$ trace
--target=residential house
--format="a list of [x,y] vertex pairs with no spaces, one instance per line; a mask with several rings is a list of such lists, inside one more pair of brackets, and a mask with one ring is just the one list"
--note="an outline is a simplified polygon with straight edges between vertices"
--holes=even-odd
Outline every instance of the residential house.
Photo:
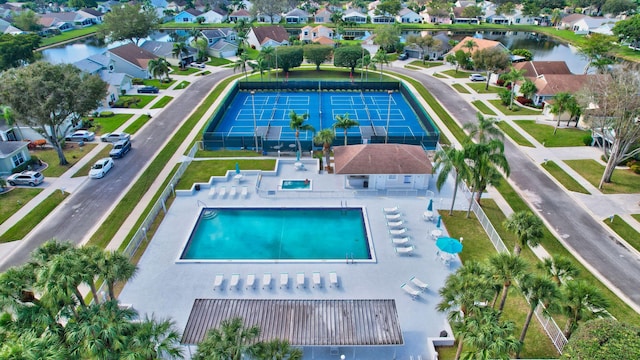
[[453,18],[452,23],[457,24],[480,24],[480,18],[474,18],[476,17],[471,18],[465,17],[463,16],[463,12],[464,8],[462,7],[454,7],[452,10],[453,14]]
[[155,56],[165,58],[172,66],[186,66],[197,59],[197,49],[187,45],[188,54],[180,54],[176,57],[173,53],[174,45],[176,43],[163,41],[147,40],[139,47],[154,54]]
[[422,147],[418,145],[392,144],[362,144],[360,145],[338,146],[333,147],[334,155],[335,174],[345,175],[345,187],[357,189],[368,188],[380,190],[389,189],[408,189],[423,190],[429,188],[429,181],[432,176],[432,167],[431,162]]
[[342,17],[343,21],[348,23],[365,24],[367,23],[367,15],[355,10],[348,10]]
[[574,13],[566,16],[562,18],[562,19],[558,25],[558,28],[567,29],[572,29],[574,24],[578,21],[581,20],[587,16],[587,15],[582,14],[578,13]]
[[422,17],[418,14],[408,8],[402,8],[396,17],[396,21],[400,23],[421,23],[422,21]]
[[235,56],[238,49],[237,38],[237,34],[232,28],[220,28],[216,29],[206,30],[201,31],[202,36],[207,40],[208,46],[208,54],[214,57],[225,58]]
[[376,24],[391,24],[395,23],[395,17],[387,14],[376,14],[376,10],[370,10],[368,13],[369,18],[371,19],[371,23]]
[[555,95],[560,92],[568,92],[574,94],[582,89],[592,75],[560,74],[544,74],[539,76],[534,80],[537,90],[533,98],[534,104],[541,105],[545,102],[549,101]]
[[169,10],[173,11],[174,13],[178,13],[185,9],[185,8],[187,4],[186,0],[173,0],[167,4],[166,9]]
[[219,9],[212,9],[200,15],[200,16],[204,18],[204,23],[211,24],[216,24],[221,23],[227,20],[227,14],[228,13],[223,10]]
[[312,40],[313,43],[323,45],[327,45],[335,47],[336,46],[336,42],[331,38],[324,36],[320,36]]
[[466,52],[470,51],[465,45],[469,41],[473,41],[476,45],[471,51],[471,55],[472,54],[479,50],[487,49],[492,48],[498,48],[503,50],[508,53],[509,51],[503,44],[497,41],[490,40],[471,37],[468,36],[463,39],[451,49],[448,53],[455,54],[458,50],[462,50]]
[[151,4],[154,8],[157,8],[166,9],[169,4],[167,1],[168,0],[150,0]]
[[302,41],[307,43],[317,41],[315,40],[322,37],[326,38],[331,39],[335,36],[334,35],[333,29],[327,27],[322,25],[315,26],[317,27],[306,26],[302,28],[299,38]]
[[107,96],[103,99],[101,106],[106,107],[118,100],[121,94],[123,94],[132,89],[133,76],[123,73],[115,72],[115,61],[107,56],[102,54],[96,54],[74,63],[74,65],[84,72],[93,75],[98,75],[101,79],[107,83]]
[[25,140],[21,138],[20,133],[17,128],[17,124],[13,126],[9,126],[4,118],[0,118],[0,142],[9,141],[20,141]]
[[28,143],[23,141],[0,141],[0,175],[10,175],[15,168],[31,159],[29,152],[27,147]]
[[464,8],[470,6],[477,6],[477,3],[474,1],[467,1],[459,0],[454,3],[454,7],[459,7]]
[[199,16],[200,17],[204,14],[200,11],[192,8],[181,11],[182,12],[178,13],[174,18],[175,23],[196,23]]
[[297,8],[295,8],[284,15],[286,24],[303,24],[308,22],[310,15],[305,11],[301,9]]
[[152,53],[139,47],[131,43],[130,43],[106,51],[107,56],[114,60],[114,71],[128,74],[136,78],[141,78],[145,79],[152,78],[148,68],[148,61],[159,58]]
[[73,30],[74,26],[73,19],[69,21],[55,15],[59,14],[50,13],[52,14],[43,15],[38,18],[38,24],[42,26],[42,28],[39,33],[42,35],[53,34],[66,31]]
[[572,74],[565,61],[528,61],[517,63],[513,65],[516,70],[524,70],[523,77],[533,80],[542,75],[547,75]]
[[331,17],[333,13],[327,9],[320,9],[314,16],[314,22],[317,24],[327,23],[331,22]]
[[452,23],[452,19],[450,15],[449,14],[441,15],[433,15],[433,12],[428,8],[425,9],[425,10],[420,13],[421,18],[423,23],[440,24],[450,24]]
[[604,30],[603,25],[610,25],[609,31],[618,20],[617,19],[600,17],[591,17],[587,16],[575,22],[571,28],[575,34],[582,35],[588,34],[592,32],[597,29]]
[[78,15],[86,19],[89,19],[94,25],[102,23],[104,14],[101,12],[95,9],[89,8],[83,8],[77,12]]
[[271,26],[252,27],[247,35],[247,42],[249,45],[257,50],[261,50],[264,46],[269,46],[273,47],[287,45],[289,44],[289,35],[283,26],[276,25]]
[[256,14],[256,21],[260,23],[267,23],[271,24],[278,23],[282,20],[282,16],[278,14],[273,14],[272,16],[261,13]]
[[244,9],[240,9],[233,12],[229,15],[229,21],[233,23],[237,23],[238,21],[243,20],[246,22],[250,22],[252,18],[252,16],[250,12]]
[[[113,8],[123,6],[123,3],[122,3],[118,1],[111,0],[103,2],[102,2],[97,5],[97,10],[105,14],[108,12],[111,12]],[[155,5],[155,1],[164,1],[164,6],[161,8],[165,8],[167,5],[165,0],[152,0],[152,5],[157,8],[161,6],[159,6]]]
[[24,34],[25,32],[13,26],[7,21],[3,19],[0,19],[0,34],[10,34],[15,35],[20,34]]
[[589,32],[590,34],[595,33],[596,33],[609,36],[613,36],[614,34],[612,30],[615,25],[615,23],[605,23],[594,29],[590,29]]

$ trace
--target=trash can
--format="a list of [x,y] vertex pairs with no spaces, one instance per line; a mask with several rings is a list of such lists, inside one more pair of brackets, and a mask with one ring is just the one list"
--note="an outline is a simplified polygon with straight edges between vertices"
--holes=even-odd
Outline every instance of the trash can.
[[200,184],[195,184],[195,191],[200,191]]
[[363,188],[366,188],[364,189],[368,188],[369,184],[368,180],[365,180],[363,183]]

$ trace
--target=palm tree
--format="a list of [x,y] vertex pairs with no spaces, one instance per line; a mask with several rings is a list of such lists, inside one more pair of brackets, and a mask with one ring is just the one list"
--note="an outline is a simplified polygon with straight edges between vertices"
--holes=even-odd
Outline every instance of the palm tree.
[[551,16],[551,23],[555,26],[561,22],[563,13],[561,9],[560,9],[557,8],[553,10]]
[[168,80],[169,78],[170,66],[166,59],[162,58],[154,59],[148,61],[148,67],[149,71],[153,77],[161,79],[164,74]]
[[452,202],[449,215],[453,215],[453,211],[457,193],[457,190],[461,182],[468,179],[470,174],[470,170],[465,158],[465,152],[462,150],[457,150],[452,146],[445,149],[437,151],[434,158],[435,165],[433,169],[434,172],[439,171],[436,186],[439,191],[446,182],[450,172],[455,170],[454,189]]
[[89,285],[93,298],[94,303],[99,304],[100,302],[95,281],[100,275],[100,269],[99,265],[106,253],[101,249],[95,246],[85,246],[78,249],[78,256],[82,269],[81,274],[83,283]]
[[172,55],[176,58],[180,58],[180,66],[183,70],[187,65],[183,59],[189,55],[189,49],[185,43],[183,42],[178,42],[173,44]]
[[475,41],[476,40],[471,39],[466,41],[465,41],[462,46],[464,48],[468,50],[468,55],[471,56],[471,54],[474,48],[478,47],[478,46]]
[[100,273],[106,283],[107,283],[109,299],[112,300],[116,300],[115,291],[115,284],[119,282],[126,282],[134,276],[137,270],[137,266],[130,262],[128,257],[117,251],[113,251],[106,254],[99,264]]
[[504,221],[503,226],[508,230],[513,232],[518,237],[514,249],[514,255],[519,256],[523,247],[528,246],[538,246],[543,235],[543,223],[539,218],[529,211],[524,210],[512,214],[508,219]]
[[515,69],[512,65],[509,72],[503,75],[505,80],[511,83],[511,92],[509,109],[512,110],[513,108],[513,99],[515,95],[515,92],[516,82],[524,80],[524,74],[525,70],[519,70]]
[[239,69],[244,73],[245,77],[245,81],[248,81],[247,70],[247,65],[250,59],[248,55],[246,53],[242,53],[234,64],[233,68],[234,72],[238,69]]
[[604,310],[609,305],[607,300],[596,287],[583,280],[571,281],[565,284],[562,293],[563,294],[560,308],[562,313],[567,317],[567,321],[564,332],[565,335],[568,339],[577,327],[579,322],[583,320],[588,320],[598,317],[608,317],[609,315]]
[[287,340],[274,339],[268,342],[261,342],[257,344],[257,348],[254,355],[258,360],[300,360],[303,356],[302,350],[298,348],[292,348],[289,344]]
[[502,311],[504,308],[509,289],[513,282],[523,276],[527,270],[528,265],[524,260],[517,256],[506,253],[500,253],[490,257],[489,260],[490,270],[493,274],[493,278],[498,281],[502,282],[502,293],[500,303],[498,310]]
[[323,145],[323,153],[325,157],[325,168],[327,171],[331,171],[330,160],[331,144],[335,138],[335,134],[333,129],[327,128],[328,129],[323,129],[318,132],[314,138],[314,143]]
[[538,262],[536,266],[550,276],[553,281],[560,287],[563,284],[579,275],[580,271],[578,267],[569,259],[559,255],[545,258],[542,262]]
[[144,320],[136,325],[133,333],[130,337],[128,345],[123,358],[130,358],[151,360],[160,359],[183,359],[183,351],[180,345],[180,334],[173,321],[164,319],[158,320],[153,317],[145,316]]
[[359,126],[359,122],[355,120],[349,118],[349,113],[345,113],[344,115],[336,115],[335,120],[336,118],[336,122],[332,125],[334,129],[343,129],[344,133],[344,146],[348,146],[347,139],[348,129],[352,127]]
[[238,317],[222,321],[219,328],[214,328],[209,330],[204,340],[199,343],[197,352],[193,356],[193,360],[207,360],[211,359],[240,360],[244,354],[253,353],[255,345],[252,345],[254,339],[260,335],[260,330],[256,325],[249,328],[244,327],[242,318]]
[[[519,338],[520,342],[524,344],[525,337],[532,318],[536,308],[539,304],[543,305],[546,311],[552,303],[558,300],[560,295],[558,288],[552,280],[544,276],[533,275],[524,277],[520,283],[520,287],[522,292],[527,299],[529,306],[529,310]],[[516,354],[516,358],[519,358],[520,350]]]
[[295,134],[296,142],[298,146],[298,151],[302,154],[301,144],[299,138],[300,131],[310,131],[314,132],[316,130],[309,124],[305,124],[305,122],[309,116],[308,112],[302,115],[297,115],[293,109],[290,113],[290,125],[289,123],[291,129],[295,130]]
[[552,98],[552,103],[551,107],[550,112],[558,117],[557,122],[553,134],[555,135],[560,124],[560,119],[562,114],[566,112],[570,107],[572,103],[576,103],[574,96],[570,93],[566,92],[560,92],[555,94]]
[[389,64],[387,53],[381,48],[382,49],[379,49],[371,60],[372,63],[379,64],[380,66],[380,81],[382,81],[382,77],[383,69],[384,64]]
[[71,304],[79,303],[82,308],[88,307],[80,290],[80,286],[83,282],[82,271],[85,269],[81,268],[83,264],[75,249],[71,249],[66,252],[56,255],[48,262],[47,266],[42,268],[38,275],[40,283],[44,290],[51,294],[55,294],[62,299],[73,299]]
[[263,57],[258,57],[255,62],[249,62],[249,64],[253,69],[253,71],[258,71],[260,74],[261,83],[263,80],[263,74],[270,69],[268,61]]
[[[469,165],[470,172],[469,177],[472,189],[472,198],[475,194],[476,201],[480,204],[481,195],[486,189],[488,185],[496,185],[502,180],[501,169],[507,178],[510,173],[510,168],[507,160],[504,154],[504,144],[499,140],[493,139],[485,143],[476,144],[469,142],[464,145],[465,158]],[[468,218],[471,209],[472,201],[470,201],[469,207],[467,213]]]
[[25,140],[25,139],[22,132],[20,127],[14,117],[12,109],[8,106],[2,105],[0,105],[0,109],[2,116],[5,120],[8,126],[12,127],[13,125],[17,129],[20,135],[20,140]]
[[489,307],[482,309],[468,320],[468,331],[464,339],[465,344],[470,346],[473,350],[465,353],[463,359],[469,360],[509,359],[509,354],[518,351],[522,345],[513,335],[515,324],[511,321],[505,321],[501,322],[499,319],[500,313]]
[[580,117],[582,114],[582,109],[580,105],[574,96],[574,101],[570,102],[568,107],[568,111],[570,115],[570,117],[567,123],[567,126],[569,126],[570,122],[575,119],[575,127],[577,127],[579,122]]
[[532,97],[538,90],[534,82],[529,79],[525,79],[523,83],[520,88],[520,91],[526,99],[531,99]]
[[469,137],[474,138],[477,134],[478,138],[478,142],[483,143],[488,140],[487,135],[491,135],[492,137],[496,137],[501,139],[505,137],[502,132],[496,125],[499,121],[499,120],[495,118],[485,118],[481,112],[477,112],[478,123],[468,123],[463,126],[463,128],[469,131]]

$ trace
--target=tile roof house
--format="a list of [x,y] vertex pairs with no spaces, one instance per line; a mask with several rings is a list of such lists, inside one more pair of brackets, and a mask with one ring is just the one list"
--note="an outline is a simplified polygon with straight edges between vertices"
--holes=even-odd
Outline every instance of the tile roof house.
[[339,146],[334,147],[334,157],[335,173],[341,175],[347,175],[345,187],[355,188],[394,189],[424,189],[428,188],[432,170],[432,165],[425,151],[418,145],[392,144],[363,144],[359,145]]
[[583,19],[584,18],[588,16],[583,14],[574,13],[563,17],[558,26],[558,28],[571,29],[576,22]]
[[315,27],[307,26],[303,27],[300,34],[299,39],[304,42],[315,42],[315,40],[321,37],[328,38],[330,39],[334,37],[333,29],[327,27],[322,25],[319,25]]
[[252,27],[247,35],[247,43],[257,50],[261,50],[264,46],[269,46],[273,47],[277,46],[288,45],[289,35],[283,26],[275,25],[273,26]]
[[559,74],[550,74],[546,75],[540,75],[533,81],[538,90],[534,96],[533,100],[536,105],[540,105],[544,102],[551,99],[556,94],[561,92],[576,93],[582,89],[593,75]]
[[497,48],[503,49],[504,51],[509,52],[509,50],[501,43],[497,41],[490,40],[471,37],[468,36],[463,39],[450,50],[449,53],[453,54],[459,50],[462,50],[469,53],[469,49],[463,46],[469,41],[473,41],[476,45],[470,52],[473,53],[479,50]]
[[114,61],[114,71],[128,74],[136,78],[140,78],[147,79],[152,77],[148,70],[148,64],[150,60],[159,58],[157,56],[150,52],[141,48],[134,44],[130,43],[108,50],[106,54]]
[[285,21],[288,24],[300,24],[307,23],[310,17],[309,13],[301,9],[297,8],[295,8],[284,15]]
[[514,64],[514,68],[518,70],[525,70],[523,75],[527,78],[536,78],[541,75],[571,74],[572,74],[565,61],[527,61]]
[[318,24],[326,23],[330,23],[331,21],[332,12],[326,9],[319,9],[314,16],[314,22]]
[[451,24],[452,20],[449,14],[443,15],[433,15],[433,11],[427,7],[420,14],[423,23],[442,24]]
[[478,18],[470,18],[466,17],[463,15],[464,7],[455,7],[452,9],[453,15],[452,23],[455,24],[480,24],[480,19]]
[[233,12],[229,15],[229,20],[230,22],[235,23],[241,20],[243,20],[247,22],[251,22],[252,16],[250,12],[244,9],[240,9]]

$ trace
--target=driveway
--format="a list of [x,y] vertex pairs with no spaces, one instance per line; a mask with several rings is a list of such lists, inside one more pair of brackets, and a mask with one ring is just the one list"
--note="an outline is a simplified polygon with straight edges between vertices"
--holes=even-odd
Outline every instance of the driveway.
[[[535,208],[538,213],[555,231],[576,257],[580,257],[635,303],[640,306],[640,287],[637,282],[640,277],[640,259],[620,244],[604,229],[602,224],[596,220],[557,184],[552,180],[517,147],[509,141],[505,141],[505,154],[509,162],[511,170],[510,180],[515,184],[521,195]],[[392,70],[420,81],[438,100],[448,112],[462,124],[475,122],[477,110],[461,98],[457,92],[437,79],[423,73],[400,68],[392,68]]]
[[132,149],[128,155],[121,159],[116,159],[114,168],[102,179],[89,179],[75,192],[35,231],[29,234],[6,261],[0,265],[0,271],[4,271],[9,267],[19,265],[27,261],[31,252],[45,242],[53,238],[62,241],[69,241],[79,245],[85,237],[91,236],[90,231],[119,197],[123,191],[141,169],[146,168],[149,162],[160,149],[159,147],[169,138],[190,111],[195,108],[220,80],[231,75],[233,70],[224,70],[204,77],[193,83],[185,89],[185,93],[173,100],[165,109],[152,119],[150,124],[134,135],[132,142]]

